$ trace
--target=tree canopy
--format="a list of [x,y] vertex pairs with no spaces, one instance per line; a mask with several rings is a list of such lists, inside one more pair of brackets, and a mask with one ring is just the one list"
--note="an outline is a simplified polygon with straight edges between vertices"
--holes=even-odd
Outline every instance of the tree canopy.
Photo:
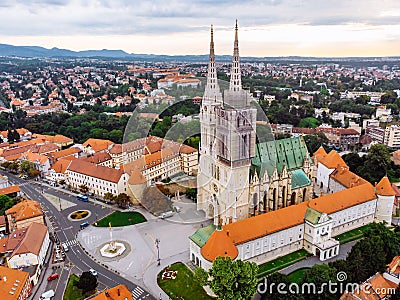
[[219,300],[238,299],[251,299],[256,292],[258,265],[252,262],[244,262],[241,260],[233,260],[228,257],[217,257],[214,261],[212,267],[209,272],[210,280],[209,284],[213,291],[217,296]]

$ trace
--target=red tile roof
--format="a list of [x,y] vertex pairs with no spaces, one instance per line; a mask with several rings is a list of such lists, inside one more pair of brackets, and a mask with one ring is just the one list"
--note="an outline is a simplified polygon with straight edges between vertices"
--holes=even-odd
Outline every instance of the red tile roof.
[[113,182],[118,183],[120,179],[123,174],[123,171],[98,165],[83,161],[79,160],[73,160],[69,166],[67,172],[69,171],[78,173],[104,180]]
[[376,192],[378,195],[387,196],[395,196],[395,193],[388,178],[388,177],[384,176],[376,186]]

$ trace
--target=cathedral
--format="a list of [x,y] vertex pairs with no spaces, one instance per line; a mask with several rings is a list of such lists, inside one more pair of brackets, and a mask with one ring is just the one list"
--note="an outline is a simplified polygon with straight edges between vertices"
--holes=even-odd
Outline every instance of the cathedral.
[[[204,210],[207,216],[214,219],[213,224],[200,228],[189,238],[190,250],[190,260],[197,266],[209,270],[217,257],[228,257],[261,264],[302,249],[324,261],[339,255],[340,243],[335,237],[346,232],[374,222],[384,222],[391,225],[395,195],[388,178],[384,177],[375,186],[352,172],[337,152],[333,150],[327,153],[321,148],[310,157],[302,138],[294,138],[261,142],[257,135],[256,110],[253,105],[250,96],[241,86],[238,43],[238,29],[236,23],[233,59],[229,89],[220,94],[216,75],[213,36],[212,28],[207,83],[200,114],[201,129],[200,160],[198,178],[198,209]],[[322,192],[319,198],[312,198],[312,185],[321,187]]]
[[201,136],[198,182],[197,209],[205,211],[207,217],[213,218],[215,226],[225,225],[257,215],[303,202],[312,198],[313,164],[303,140],[301,137],[257,143],[257,129],[257,109],[249,92],[242,88],[239,54],[238,37],[238,26],[236,20],[233,56],[230,77],[229,89],[221,91],[218,83],[215,62],[213,31],[211,26],[211,37],[207,81],[200,112]]

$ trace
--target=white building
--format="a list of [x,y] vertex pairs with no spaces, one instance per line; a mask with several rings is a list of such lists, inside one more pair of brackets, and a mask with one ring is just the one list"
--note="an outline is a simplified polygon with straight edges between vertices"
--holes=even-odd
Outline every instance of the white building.
[[[339,190],[317,198],[236,222],[220,226],[210,225],[205,228],[200,229],[190,237],[190,259],[198,266],[207,270],[212,266],[212,262],[219,256],[228,256],[232,258],[255,262],[260,264],[301,249],[305,249],[323,261],[335,256],[339,253],[339,242],[332,237],[357,228],[375,221],[391,223],[391,216],[394,199],[394,193],[387,179],[383,178],[377,186],[376,192],[372,185],[348,170],[347,166],[340,167],[332,171],[327,162],[321,163],[325,159],[321,150],[317,164],[317,182],[324,182],[335,181],[336,187],[327,183],[328,188]],[[325,174],[335,177],[331,179],[325,179]],[[326,159],[331,162],[335,156],[331,156]]]
[[88,188],[88,192],[96,196],[102,197],[107,193],[111,193],[115,195],[122,193],[127,193],[127,183],[129,176],[121,170],[115,169],[93,164],[85,161],[73,160],[68,167],[65,173],[66,173],[67,183],[70,184],[73,189],[79,190],[80,186],[84,185]]
[[10,240],[17,241],[17,244],[10,254],[7,258],[8,267],[15,269],[32,266],[37,266],[35,273],[36,282],[43,268],[44,262],[50,243],[49,235],[47,227],[45,225],[38,223],[33,223],[26,229],[20,229],[11,233],[12,237],[9,237],[9,243],[11,244]]
[[384,140],[384,144],[389,147],[397,149],[400,148],[400,126],[398,125],[393,125],[386,127],[385,131]]

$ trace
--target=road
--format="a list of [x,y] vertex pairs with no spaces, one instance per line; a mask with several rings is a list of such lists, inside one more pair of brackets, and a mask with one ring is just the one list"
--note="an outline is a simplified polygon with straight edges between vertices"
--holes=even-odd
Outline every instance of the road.
[[[45,214],[50,220],[50,224],[46,224],[52,227],[60,243],[66,243],[69,249],[65,263],[65,267],[58,269],[59,278],[48,283],[48,289],[56,289],[56,294],[55,299],[62,299],[62,295],[68,280],[69,275],[71,271],[71,267],[79,269],[81,271],[87,271],[92,268],[96,270],[98,274],[99,287],[113,287],[119,284],[125,284],[133,293],[135,300],[144,299],[156,299],[142,288],[98,264],[85,254],[77,243],[75,239],[77,233],[80,229],[80,222],[73,222],[68,219],[68,215],[72,212],[78,210],[88,210],[93,214],[84,221],[89,223],[93,223],[98,219],[112,212],[112,210],[103,206],[90,202],[87,203],[76,200],[76,198],[59,190],[42,186],[40,183],[21,179],[14,175],[7,172],[2,171],[9,179],[12,184],[19,185],[22,192],[29,198],[37,201],[42,205]],[[44,196],[44,192],[71,202],[77,205],[60,211]]]

